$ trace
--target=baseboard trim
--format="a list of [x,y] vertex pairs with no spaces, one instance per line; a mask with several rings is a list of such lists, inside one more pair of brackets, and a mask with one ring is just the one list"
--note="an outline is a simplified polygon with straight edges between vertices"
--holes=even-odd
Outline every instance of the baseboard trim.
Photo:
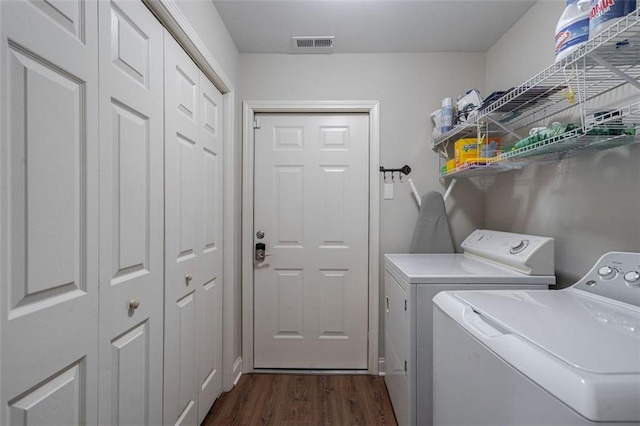
[[238,357],[234,363],[233,368],[233,373],[232,373],[235,378],[233,382],[233,386],[237,385],[242,375],[242,358]]
[[384,376],[386,374],[385,371],[385,359],[386,358],[382,357],[378,359],[378,368],[379,374],[380,376]]
[[267,374],[283,374],[306,375],[372,375],[372,373],[367,370],[362,369],[358,370],[351,370],[347,369],[343,370],[305,369],[254,369],[252,373]]

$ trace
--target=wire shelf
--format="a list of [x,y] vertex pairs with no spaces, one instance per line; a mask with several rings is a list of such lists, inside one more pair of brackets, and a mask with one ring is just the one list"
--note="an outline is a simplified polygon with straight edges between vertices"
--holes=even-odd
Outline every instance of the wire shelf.
[[635,143],[640,141],[640,102],[590,118],[585,127],[567,132],[560,135],[537,142],[524,147],[507,152],[487,160],[491,164],[512,163],[512,165],[519,167],[538,162],[560,161],[566,155],[575,156],[584,153],[595,152]]
[[433,148],[438,149],[440,145],[464,137],[474,137],[482,127],[483,133],[511,133],[521,139],[528,134],[528,128],[534,125],[549,125],[544,120],[561,116],[580,116],[579,128],[563,134],[506,152],[487,160],[486,165],[478,164],[450,171],[440,177],[473,176],[524,167],[532,163],[559,161],[563,158],[640,142],[640,102],[612,111],[602,111],[593,104],[601,96],[625,85],[633,85],[640,90],[640,7],[612,26],[597,35],[572,54],[550,66],[519,86],[512,89],[487,106],[482,107],[473,119],[459,125],[449,132],[433,140]]
[[457,167],[445,173],[441,173],[440,178],[450,177],[473,177],[483,175],[489,175],[496,174],[502,172],[507,171],[507,169],[490,164],[473,162],[471,163],[467,163],[463,166]]

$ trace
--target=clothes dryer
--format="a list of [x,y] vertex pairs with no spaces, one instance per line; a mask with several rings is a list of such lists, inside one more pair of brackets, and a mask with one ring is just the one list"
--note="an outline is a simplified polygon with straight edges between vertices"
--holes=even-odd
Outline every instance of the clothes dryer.
[[463,254],[386,254],[385,262],[385,380],[399,425],[429,425],[432,421],[432,298],[440,292],[447,290],[494,289],[498,288],[545,289],[555,283],[554,270],[554,242],[552,238],[477,229],[462,242]]

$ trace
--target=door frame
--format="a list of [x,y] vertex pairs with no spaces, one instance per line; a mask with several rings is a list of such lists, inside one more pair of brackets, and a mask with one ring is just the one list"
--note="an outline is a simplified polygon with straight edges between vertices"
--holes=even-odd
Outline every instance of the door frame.
[[379,218],[379,101],[243,101],[243,136],[242,207],[242,355],[243,373],[254,372],[254,309],[253,286],[254,282],[253,261],[254,187],[254,122],[256,113],[367,113],[369,117],[369,206],[368,261],[369,265],[368,292],[368,374],[379,374],[378,352],[379,346]]

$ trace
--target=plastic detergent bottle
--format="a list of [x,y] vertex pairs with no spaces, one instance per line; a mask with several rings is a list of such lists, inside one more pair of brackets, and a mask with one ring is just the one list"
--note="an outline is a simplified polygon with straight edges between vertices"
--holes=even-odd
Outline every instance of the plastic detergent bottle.
[[599,33],[615,23],[625,16],[636,10],[636,0],[590,0],[589,20],[590,18],[589,27],[590,38],[592,38]]
[[580,9],[578,5],[578,0],[567,0],[567,5],[556,26],[556,41],[555,54],[557,62],[571,54],[589,39],[589,11]]
[[452,98],[446,98],[442,100],[441,119],[441,135],[453,129],[453,115]]

